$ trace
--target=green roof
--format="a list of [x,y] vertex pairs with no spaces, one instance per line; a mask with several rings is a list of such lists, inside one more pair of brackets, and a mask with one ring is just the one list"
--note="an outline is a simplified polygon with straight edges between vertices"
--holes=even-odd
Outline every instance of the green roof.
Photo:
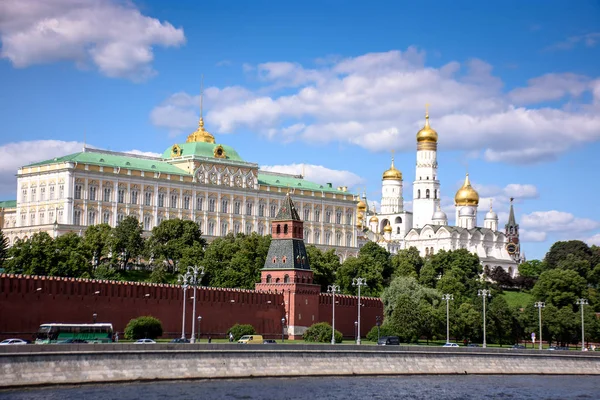
[[[214,155],[215,149],[219,146],[221,146],[225,152],[225,158],[217,158],[220,159],[224,159],[234,161],[244,161],[234,149],[227,145],[218,144],[203,142],[187,142],[185,143],[177,144],[181,150],[181,156],[183,157],[192,155],[217,159]],[[165,150],[162,156],[165,159],[171,159],[172,150],[174,146],[171,146]]]
[[304,180],[301,176],[295,175],[289,175],[267,172],[258,170],[258,180],[259,184],[272,186],[287,187],[302,190],[320,191],[341,194],[351,195],[351,193],[338,190],[328,184],[324,185]]
[[36,163],[26,165],[26,167],[32,167],[64,162],[75,162],[102,166],[117,167],[147,171],[152,171],[170,174],[183,175],[188,175],[185,171],[162,160],[155,158],[124,155],[123,153],[117,153],[90,149],[86,149],[85,151]]
[[17,201],[15,200],[8,200],[6,201],[0,201],[0,208],[16,208],[17,204]]

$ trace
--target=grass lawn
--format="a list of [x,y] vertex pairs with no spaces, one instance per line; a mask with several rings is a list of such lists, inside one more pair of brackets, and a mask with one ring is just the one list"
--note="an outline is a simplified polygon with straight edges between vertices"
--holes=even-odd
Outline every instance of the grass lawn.
[[505,299],[510,307],[518,307],[522,308],[526,307],[529,302],[531,301],[532,297],[530,293],[514,291],[504,291],[502,295]]

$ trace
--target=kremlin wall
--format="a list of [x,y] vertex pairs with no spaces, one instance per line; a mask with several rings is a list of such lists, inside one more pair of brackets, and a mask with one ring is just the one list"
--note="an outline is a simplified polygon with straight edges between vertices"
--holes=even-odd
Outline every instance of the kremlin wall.
[[[112,323],[115,332],[122,334],[128,322],[133,318],[148,315],[158,318],[163,324],[164,337],[173,338],[181,336],[183,303],[183,289],[176,285],[144,283],[1,274],[0,279],[0,340],[11,337],[18,337],[31,340],[41,323],[93,323],[93,314],[97,314],[97,322]],[[224,337],[228,329],[236,323],[253,325],[257,333],[276,338],[281,336],[282,329],[281,318],[289,319],[290,304],[296,320],[307,326],[320,322],[331,323],[332,311],[332,296],[324,293],[296,295],[292,285],[282,283],[288,290],[256,291],[252,290],[202,287],[197,288],[197,316],[202,316],[200,327],[196,323],[196,332],[200,331],[202,339],[210,336],[214,338]],[[357,318],[357,298],[353,296],[336,295],[336,328],[348,339],[354,339],[354,323]],[[364,336],[375,324],[376,316],[383,316],[383,306],[379,298],[361,297],[361,332]],[[189,288],[186,293],[186,337],[190,337],[193,303],[193,289]]]

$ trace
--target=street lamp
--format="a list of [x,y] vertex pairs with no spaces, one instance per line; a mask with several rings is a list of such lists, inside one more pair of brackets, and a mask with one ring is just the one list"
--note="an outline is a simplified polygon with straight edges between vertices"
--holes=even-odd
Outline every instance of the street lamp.
[[356,340],[358,344],[357,338],[358,332],[357,334],[358,326],[358,322],[356,321],[354,322],[355,330],[355,342]]
[[447,332],[446,339],[447,337],[446,343],[449,343],[449,301],[453,300],[453,295],[451,294],[445,294],[442,296],[442,300],[447,302],[446,303],[447,325],[446,334]]
[[[534,307],[538,308],[539,322],[539,350],[542,350],[542,316],[541,312],[543,307],[545,307],[545,303],[539,301],[534,303]],[[533,333],[532,335],[532,339],[534,337]]]
[[93,322],[95,325],[97,318],[97,313],[93,313],[92,318],[93,316]]
[[285,328],[285,324],[286,320],[285,317],[283,317],[281,318],[282,328],[282,344],[284,341]]
[[378,336],[377,338],[379,343],[380,333],[381,317],[382,316],[376,316],[376,321],[377,331]]
[[198,342],[200,341],[201,333],[201,326],[202,316],[198,316],[197,318],[198,322]]
[[361,290],[361,286],[367,286],[366,279],[364,278],[353,278],[353,282],[352,285],[356,287],[358,287],[358,318],[356,324],[357,329],[356,338],[356,342],[359,346],[361,344],[360,327],[360,321],[361,301],[360,296]]
[[581,311],[581,315],[582,333],[582,350],[583,352],[585,348],[584,323],[584,306],[589,304],[587,299],[583,298],[579,298],[578,300],[577,298],[576,304],[582,306],[580,307]]
[[186,294],[187,289],[189,286],[189,282],[192,276],[188,273],[184,274],[180,274],[178,277],[178,283],[182,286],[183,292],[183,304],[182,327],[182,332],[181,339],[185,341],[185,318],[186,314],[185,310],[186,306],[186,299],[187,301]]
[[193,311],[192,326],[191,339],[191,343],[195,343],[195,331],[196,309],[196,299],[197,299],[196,295],[198,280],[198,275],[200,275],[200,282],[204,274],[204,267],[200,266],[201,267],[195,266],[189,266],[187,273],[191,275],[190,283],[194,286],[193,303]]
[[482,347],[486,349],[486,297],[491,297],[491,295],[490,290],[486,289],[481,289],[479,290],[478,291],[478,296],[481,296],[483,300],[483,343]]
[[340,289],[341,288],[337,285],[328,285],[328,287],[327,292],[332,294],[332,333],[331,344],[334,345],[335,343],[335,296],[336,292],[339,293]]

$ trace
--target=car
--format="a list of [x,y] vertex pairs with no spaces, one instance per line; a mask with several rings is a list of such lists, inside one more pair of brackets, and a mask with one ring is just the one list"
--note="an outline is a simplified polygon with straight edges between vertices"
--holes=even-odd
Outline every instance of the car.
[[458,347],[460,346],[456,343],[446,343],[442,346],[445,347]]
[[557,346],[549,346],[547,350],[555,351],[556,350],[569,350],[569,347]]
[[526,349],[526,347],[524,345],[516,344],[512,346],[512,349]]
[[377,343],[379,345],[400,345],[400,341],[398,336],[382,336],[384,337],[380,337]]
[[276,340],[272,339],[265,339],[264,341],[263,339],[263,344],[275,344],[277,343]]
[[190,343],[190,340],[186,338],[176,338],[172,340],[171,339],[171,343]]
[[147,339],[139,339],[134,343],[137,344],[155,344],[156,342],[154,340],[145,338]]
[[64,344],[87,344],[88,342],[87,340],[76,338],[71,338],[64,340],[57,343]]
[[12,338],[10,339],[6,339],[1,342],[0,341],[0,345],[24,345],[28,343],[27,341],[20,339],[16,338]]
[[467,347],[480,347],[480,345],[475,343],[469,343],[468,342]]

